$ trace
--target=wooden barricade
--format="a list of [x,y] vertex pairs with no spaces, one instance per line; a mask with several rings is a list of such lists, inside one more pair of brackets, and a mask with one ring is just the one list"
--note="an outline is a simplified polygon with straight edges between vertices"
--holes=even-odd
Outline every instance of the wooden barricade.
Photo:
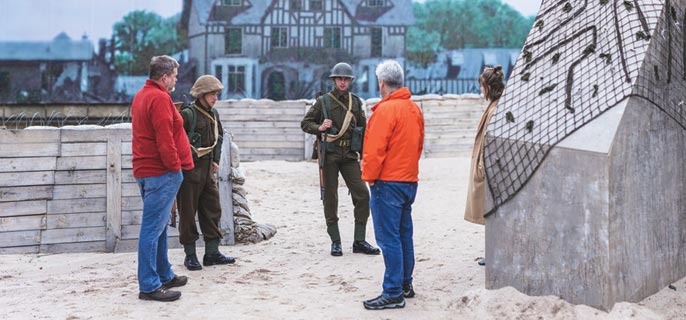
[[[118,125],[110,127],[87,126],[17,130],[0,130],[0,253],[46,253],[69,252],[115,252],[136,250],[142,212],[142,200],[132,170],[131,132],[130,125]],[[226,237],[233,237],[233,210],[224,210],[222,220],[231,220],[224,230]],[[169,228],[169,247],[179,247],[177,228]],[[221,194],[221,201],[231,206],[232,198],[230,190]],[[220,178],[220,190],[226,190],[226,184],[231,182],[228,177]],[[231,136],[226,136],[223,149],[230,151]],[[234,244],[229,239],[222,244]]]

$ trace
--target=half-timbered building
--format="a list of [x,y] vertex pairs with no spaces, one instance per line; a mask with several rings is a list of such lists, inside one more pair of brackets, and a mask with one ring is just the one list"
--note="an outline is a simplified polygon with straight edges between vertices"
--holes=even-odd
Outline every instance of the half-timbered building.
[[343,61],[353,65],[356,75],[354,91],[363,97],[378,96],[374,68],[383,58],[403,59],[405,52],[405,36],[407,28],[414,23],[411,0],[192,0],[188,21],[189,53],[191,59],[195,60],[198,74],[214,74],[226,85],[221,98],[265,97],[277,100],[310,97],[317,91],[326,91],[330,83],[328,77],[330,69],[335,63]]

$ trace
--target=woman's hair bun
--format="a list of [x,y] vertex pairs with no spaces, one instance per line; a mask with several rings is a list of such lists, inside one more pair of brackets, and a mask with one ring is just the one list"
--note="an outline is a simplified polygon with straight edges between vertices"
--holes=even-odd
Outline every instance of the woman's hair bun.
[[494,67],[494,71],[498,72],[502,72],[502,67],[501,65],[497,65]]

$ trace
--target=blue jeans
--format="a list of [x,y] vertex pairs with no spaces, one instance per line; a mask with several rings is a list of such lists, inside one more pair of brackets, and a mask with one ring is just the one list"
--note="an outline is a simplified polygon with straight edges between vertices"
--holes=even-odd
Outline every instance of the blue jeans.
[[174,276],[167,255],[167,226],[170,221],[170,212],[178,190],[183,179],[182,171],[177,172],[170,172],[157,176],[136,179],[143,201],[143,211],[138,243],[138,279],[140,291],[148,293],[156,290],[164,283],[171,281]]
[[414,182],[394,182],[377,180],[371,188],[371,194],[370,205],[373,219],[376,241],[382,251],[385,265],[385,270],[382,295],[387,298],[394,298],[402,295],[402,285],[412,283],[412,275],[414,267],[413,227],[411,213],[411,206],[415,199],[418,184]]

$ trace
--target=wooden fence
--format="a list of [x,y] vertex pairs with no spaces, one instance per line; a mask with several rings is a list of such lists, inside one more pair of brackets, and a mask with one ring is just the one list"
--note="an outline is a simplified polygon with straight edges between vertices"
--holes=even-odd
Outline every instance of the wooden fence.
[[[134,251],[136,247],[142,210],[142,201],[132,172],[131,159],[131,134],[130,123],[106,127],[88,126],[53,128],[31,128],[23,130],[0,129],[0,253],[101,252]],[[226,132],[219,178],[223,213],[221,229],[225,231],[224,244],[233,244],[233,210],[229,164],[231,137],[241,149],[240,158],[245,161],[268,160],[273,159],[299,161],[310,157],[313,136],[303,133],[300,128],[300,121],[313,102],[304,100],[294,101],[247,100],[219,101],[216,106]],[[476,128],[485,104],[476,97],[427,95],[413,98],[423,110],[425,121],[425,157],[446,157],[468,154],[471,150]],[[169,247],[178,247],[178,231],[172,227],[169,231]],[[380,99],[368,99],[365,104],[370,116],[370,108]]]
[[[305,113],[311,106],[313,101],[304,100],[275,102],[267,99],[259,100],[245,99],[220,101],[215,106],[219,113],[225,130],[232,133],[234,140],[241,149],[241,159],[246,161],[275,160],[299,161],[310,158],[313,136],[302,132],[300,123]],[[485,105],[477,96],[443,95],[425,95],[412,98],[423,110],[425,121],[425,157],[450,157],[464,154],[471,151],[477,126]],[[368,99],[365,103],[368,116],[372,114],[370,108],[380,99]]]
[[[0,130],[0,253],[43,253],[66,252],[115,252],[136,250],[142,211],[142,200],[132,172],[131,159],[131,134],[130,125],[119,125],[113,128],[89,126],[16,130]],[[233,244],[233,233],[230,178],[220,176],[220,188],[230,191],[222,193],[222,202],[230,206],[223,211],[225,237],[224,244]],[[169,228],[169,247],[179,247],[177,228]],[[228,167],[230,148],[226,144],[222,167]],[[228,135],[224,143],[231,143]]]

